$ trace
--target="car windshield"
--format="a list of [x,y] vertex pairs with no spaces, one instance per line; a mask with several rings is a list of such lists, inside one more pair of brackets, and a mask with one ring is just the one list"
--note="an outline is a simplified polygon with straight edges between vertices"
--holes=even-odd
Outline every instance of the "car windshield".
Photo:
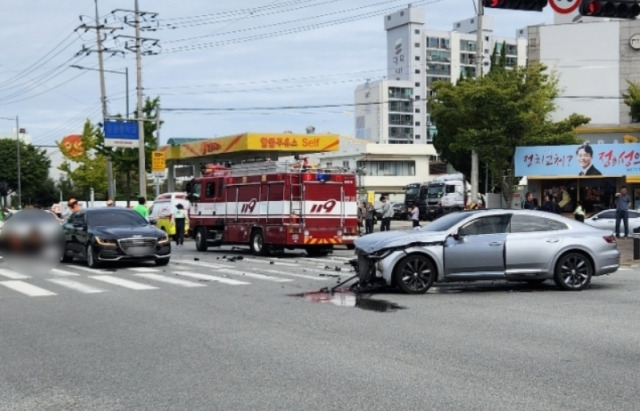
[[441,197],[444,191],[444,187],[442,186],[438,186],[434,187],[429,187],[427,191],[429,199],[430,198],[437,198]]
[[90,213],[87,213],[87,221],[89,226],[99,226],[120,227],[124,226],[129,227],[139,227],[147,225],[148,223],[141,215],[134,211],[123,211],[106,211]]
[[405,191],[405,195],[410,196],[416,196],[418,195],[420,191],[419,187],[415,186],[417,187],[407,187]]
[[445,231],[450,229],[454,226],[475,212],[455,212],[453,213],[447,214],[440,217],[420,229],[420,231],[425,231],[434,232]]

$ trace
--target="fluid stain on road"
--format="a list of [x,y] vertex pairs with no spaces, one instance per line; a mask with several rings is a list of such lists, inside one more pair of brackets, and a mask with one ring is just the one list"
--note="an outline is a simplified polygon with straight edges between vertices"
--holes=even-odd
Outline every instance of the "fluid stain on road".
[[371,311],[384,312],[391,312],[406,308],[395,303],[383,300],[379,300],[355,294],[349,291],[339,290],[333,292],[321,291],[317,291],[294,294],[290,294],[290,296],[302,298],[309,301],[317,303],[330,303],[338,306],[347,307],[353,307]]

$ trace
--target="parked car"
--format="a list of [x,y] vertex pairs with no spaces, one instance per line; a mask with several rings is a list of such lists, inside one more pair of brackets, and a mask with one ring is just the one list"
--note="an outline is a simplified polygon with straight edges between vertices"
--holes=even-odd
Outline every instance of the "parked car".
[[392,218],[392,219],[397,220],[405,220],[408,218],[407,211],[406,207],[405,207],[404,203],[394,203],[393,202],[392,207],[394,214]]
[[52,212],[36,209],[24,209],[4,215],[4,220],[0,230],[0,249],[4,252],[38,252],[50,245],[55,246],[57,252],[62,239],[62,232],[60,223],[57,217]]
[[352,261],[362,284],[382,282],[387,285],[396,286],[406,293],[425,293],[434,283],[457,281],[492,280],[502,279],[512,281],[539,282],[551,279],[563,290],[583,290],[590,282],[592,277],[615,272],[619,267],[620,255],[614,235],[562,216],[540,211],[527,210],[489,209],[462,211],[444,215],[423,227],[410,230],[373,233],[359,238],[355,241],[357,260]]
[[[594,227],[612,232],[615,232],[615,221],[616,209],[608,209],[599,212],[585,219],[584,223]],[[631,235],[634,229],[640,227],[640,212],[631,210],[628,212],[629,216],[628,220],[629,224],[629,235]],[[620,225],[620,233],[624,235],[624,224],[621,220]]]
[[101,207],[80,210],[72,214],[63,224],[65,240],[61,261],[68,262],[75,258],[79,258],[86,261],[88,266],[92,268],[97,267],[102,263],[108,261],[139,260],[154,260],[157,265],[165,265],[169,263],[171,254],[171,247],[169,237],[167,233],[150,224],[147,220],[134,210],[120,207]]

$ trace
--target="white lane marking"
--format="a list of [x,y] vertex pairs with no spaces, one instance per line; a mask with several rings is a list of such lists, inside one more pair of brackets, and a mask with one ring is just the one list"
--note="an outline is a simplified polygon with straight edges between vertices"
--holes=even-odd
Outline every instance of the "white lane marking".
[[161,270],[157,268],[149,267],[131,267],[133,268],[129,268],[129,270],[137,272],[146,273],[152,273],[161,272]]
[[218,270],[221,272],[246,277],[254,278],[267,281],[280,282],[289,282],[294,280],[289,279],[285,279],[254,273],[243,271],[224,268]]
[[1,275],[12,280],[21,280],[30,278],[31,277],[6,269],[0,268],[0,275]]
[[265,270],[265,272],[271,273],[279,275],[284,275],[302,278],[314,280],[319,281],[325,281],[329,279],[326,277],[321,277],[323,278],[308,275],[292,273],[285,272],[281,271],[271,270]]
[[205,274],[201,274],[183,271],[177,271],[173,273],[180,275],[206,281],[211,281],[218,282],[231,285],[247,285],[251,283],[226,278],[209,275]]
[[65,270],[55,268],[51,270],[52,274],[59,276],[80,276],[80,274]]
[[55,278],[53,279],[49,279],[49,281],[67,288],[84,293],[88,294],[105,292],[106,290],[94,287],[75,281],[64,278]]
[[75,269],[76,269],[88,272],[94,274],[107,273],[110,271],[101,270],[83,266],[78,265],[75,265],[71,266]]
[[13,280],[15,281],[4,281],[0,282],[4,286],[13,290],[21,293],[31,297],[48,296],[58,295],[57,294],[39,287],[33,285],[22,281]]
[[235,267],[232,265],[228,265],[213,263],[207,263],[198,261],[180,260],[175,260],[175,259],[171,261],[175,263],[185,264],[204,267],[213,268],[228,268]]
[[109,275],[101,275],[97,276],[90,276],[90,278],[112,284],[135,290],[150,290],[157,289],[157,287],[139,283]]
[[171,277],[167,277],[162,275],[150,273],[142,273],[134,275],[137,276],[153,280],[181,286],[186,287],[202,287],[207,286],[200,283],[196,283]]
[[291,266],[296,267],[300,265],[296,263],[289,263],[278,261],[278,258],[261,259],[247,258],[242,259],[249,262],[263,263],[264,264],[276,265]]

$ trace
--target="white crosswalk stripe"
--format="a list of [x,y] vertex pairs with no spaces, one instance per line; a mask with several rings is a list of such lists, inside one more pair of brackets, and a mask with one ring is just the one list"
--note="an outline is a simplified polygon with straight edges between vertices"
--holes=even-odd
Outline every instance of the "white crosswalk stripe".
[[129,268],[129,270],[137,272],[146,273],[153,273],[160,272],[161,270],[157,268],[151,267],[131,267],[133,268]]
[[21,280],[30,278],[30,277],[13,271],[8,269],[0,268],[0,275],[9,279],[14,280]]
[[64,287],[83,293],[91,294],[96,293],[101,293],[106,291],[106,290],[95,287],[88,285],[72,280],[65,278],[56,278],[52,279],[49,279],[49,281]]
[[220,268],[219,271],[233,275],[241,276],[246,277],[258,279],[267,281],[278,282],[289,282],[294,280],[288,279],[284,279],[266,275],[253,273],[244,271],[236,270],[225,268]]
[[55,268],[51,270],[52,274],[53,274],[57,276],[80,276],[80,274],[66,270]]
[[196,266],[211,268],[231,268],[235,266],[233,265],[229,265],[214,263],[207,263],[198,261],[182,260],[175,260],[175,259],[171,262]]
[[31,297],[50,296],[58,295],[53,292],[47,290],[19,280],[12,280],[10,281],[0,281],[0,284],[4,286],[13,290]]
[[247,285],[251,283],[242,281],[226,278],[214,276],[212,275],[195,273],[183,271],[176,271],[175,273],[179,275],[197,279],[200,280],[218,282],[225,284],[232,285]]
[[140,283],[109,275],[100,275],[98,276],[90,276],[89,278],[115,285],[135,290],[153,290],[158,288],[156,287]]
[[183,280],[172,277],[169,277],[157,274],[151,273],[138,273],[140,274],[135,274],[136,276],[148,279],[180,286],[187,287],[205,287],[205,284],[197,283],[190,281]]

